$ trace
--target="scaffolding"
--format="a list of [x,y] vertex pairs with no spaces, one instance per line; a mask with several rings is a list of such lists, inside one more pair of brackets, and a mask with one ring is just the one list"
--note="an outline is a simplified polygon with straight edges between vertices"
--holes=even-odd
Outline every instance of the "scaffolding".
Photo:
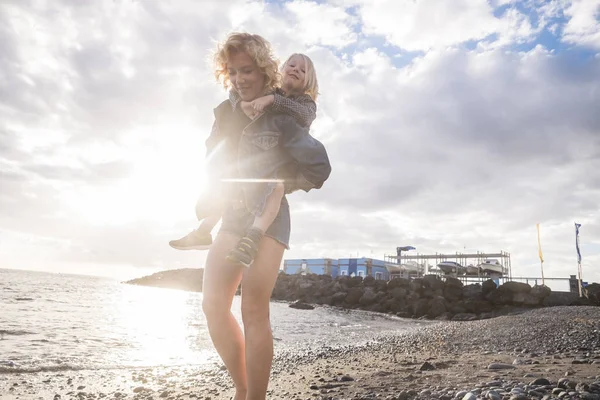
[[[440,274],[446,276],[453,276],[465,281],[479,281],[489,279],[490,275],[485,275],[480,272],[468,274],[466,272],[463,274],[456,273],[452,274],[444,274],[441,270],[437,268],[438,264],[444,261],[455,261],[465,268],[469,265],[477,266],[486,261],[492,259],[497,259],[502,267],[502,274],[500,278],[503,280],[512,280],[512,269],[510,253],[503,251],[496,253],[486,253],[478,251],[475,253],[465,253],[457,252],[453,254],[436,253],[432,254],[403,255],[399,247],[396,255],[385,255],[386,266],[392,275],[401,276],[412,273],[417,277],[426,274]],[[429,265],[434,261],[434,266]]]

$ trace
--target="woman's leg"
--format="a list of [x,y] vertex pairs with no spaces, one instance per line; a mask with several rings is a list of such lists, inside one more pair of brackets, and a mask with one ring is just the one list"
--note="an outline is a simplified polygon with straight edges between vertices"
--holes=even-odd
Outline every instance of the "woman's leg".
[[244,276],[242,280],[242,319],[244,323],[247,388],[247,395],[246,400],[265,400],[273,357],[273,340],[269,318],[270,298],[278,275],[281,262],[285,248],[282,244],[270,237],[265,237],[260,242],[258,252],[252,266],[244,272]]
[[234,382],[236,389],[235,400],[244,400],[247,388],[245,358],[244,337],[240,328],[231,311],[232,301],[238,286],[242,278],[242,269],[238,266],[227,262],[225,258],[230,249],[238,242],[239,236],[225,233],[219,233],[208,254],[204,270],[203,289],[203,310],[206,317],[210,335],[216,349],[226,366]]

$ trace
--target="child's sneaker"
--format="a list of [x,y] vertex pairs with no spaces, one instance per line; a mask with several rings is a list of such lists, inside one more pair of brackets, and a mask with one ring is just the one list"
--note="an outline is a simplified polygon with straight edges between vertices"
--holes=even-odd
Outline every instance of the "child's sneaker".
[[237,264],[241,264],[246,267],[250,267],[256,255],[258,250],[258,246],[253,240],[246,236],[241,239],[240,240],[235,248],[231,250],[226,258],[229,261]]
[[212,235],[209,233],[202,233],[197,230],[194,230],[182,238],[175,240],[170,240],[169,245],[175,249],[182,250],[205,250],[209,249],[212,244]]

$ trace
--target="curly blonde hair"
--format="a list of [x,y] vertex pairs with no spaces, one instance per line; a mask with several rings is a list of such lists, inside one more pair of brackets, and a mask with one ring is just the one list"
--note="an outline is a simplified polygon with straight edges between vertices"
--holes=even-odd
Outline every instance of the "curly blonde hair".
[[282,72],[285,67],[290,61],[294,56],[300,57],[304,60],[305,66],[304,93],[309,95],[315,102],[319,94],[319,88],[316,71],[313,63],[311,59],[307,55],[300,53],[295,53],[290,55],[281,68]]
[[243,52],[249,55],[256,64],[261,72],[265,77],[265,82],[264,93],[272,91],[280,85],[281,75],[278,68],[279,62],[273,53],[270,43],[260,35],[245,33],[234,32],[229,34],[223,42],[218,44],[214,56],[215,77],[217,81],[223,85],[225,89],[231,89],[232,85],[229,75],[227,64],[231,55],[239,52]]

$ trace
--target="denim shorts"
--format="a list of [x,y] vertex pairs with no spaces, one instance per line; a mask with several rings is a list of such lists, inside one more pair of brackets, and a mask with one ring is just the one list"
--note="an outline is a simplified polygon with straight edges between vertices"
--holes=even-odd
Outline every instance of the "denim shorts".
[[[254,222],[255,216],[251,213],[243,206],[228,206],[222,216],[222,222],[219,233],[224,233],[233,234],[240,237],[244,237]],[[289,204],[285,196],[283,196],[279,212],[271,225],[264,234],[282,244],[289,250],[289,243],[291,228],[291,222],[290,217]]]

